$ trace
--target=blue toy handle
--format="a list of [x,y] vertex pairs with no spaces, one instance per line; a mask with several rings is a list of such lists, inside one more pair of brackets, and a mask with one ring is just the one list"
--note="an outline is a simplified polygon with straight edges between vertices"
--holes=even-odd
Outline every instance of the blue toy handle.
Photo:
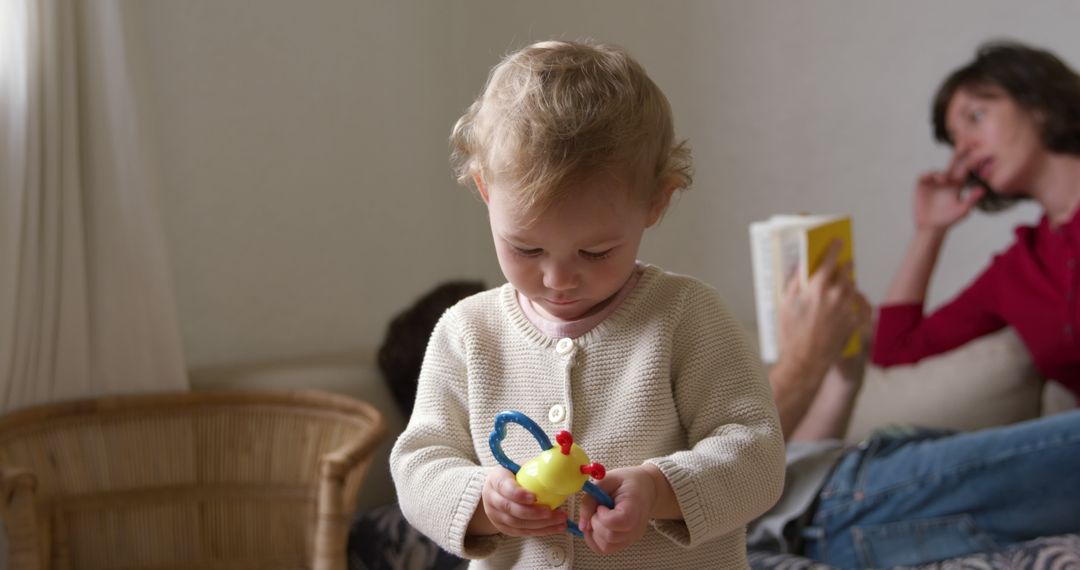
[[[520,465],[511,460],[502,449],[501,444],[507,433],[507,424],[512,422],[520,425],[530,432],[538,442],[543,452],[553,447],[549,438],[538,424],[522,412],[516,411],[503,411],[496,415],[494,428],[489,437],[489,446],[498,463],[516,475],[520,469]],[[582,488],[599,503],[609,508],[615,508],[614,501],[602,490],[590,481],[587,481]],[[567,520],[567,531],[578,537],[583,537],[583,533],[573,521]]]
[[489,444],[492,452],[498,462],[504,467],[516,475],[521,467],[507,457],[500,446],[507,433],[507,424],[511,422],[519,424],[531,433],[541,446],[541,450],[545,451],[553,447],[547,435],[538,424],[526,415],[517,411],[503,411],[496,416],[494,428],[489,437]]

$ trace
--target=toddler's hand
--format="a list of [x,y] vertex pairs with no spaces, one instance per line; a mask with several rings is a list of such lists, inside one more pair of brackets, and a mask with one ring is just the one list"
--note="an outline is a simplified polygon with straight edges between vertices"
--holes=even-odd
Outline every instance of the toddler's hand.
[[509,470],[499,467],[488,472],[482,491],[482,504],[487,518],[498,531],[504,534],[514,536],[537,536],[566,532],[566,513],[562,510],[553,510],[544,505],[535,503],[535,495],[519,486],[514,476]]
[[622,550],[641,539],[647,529],[657,493],[653,480],[643,467],[630,467],[608,471],[604,479],[596,484],[615,501],[615,509],[610,509],[597,503],[591,496],[586,495],[582,503],[580,528],[584,534],[586,542],[593,551],[602,554],[612,554]]

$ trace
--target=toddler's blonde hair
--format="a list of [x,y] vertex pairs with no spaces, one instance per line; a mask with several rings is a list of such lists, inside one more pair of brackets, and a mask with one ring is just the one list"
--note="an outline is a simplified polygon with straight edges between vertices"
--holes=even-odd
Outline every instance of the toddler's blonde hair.
[[648,203],[670,184],[685,189],[692,181],[690,151],[685,141],[675,141],[671,109],[666,97],[641,67],[624,49],[613,45],[589,42],[543,41],[506,56],[491,72],[483,91],[456,124],[451,135],[452,151],[451,161],[459,181],[468,186],[477,174],[487,187],[496,179],[501,187],[512,188],[519,207],[524,211],[540,212],[564,197],[572,184],[601,176],[618,177],[629,183],[639,198]]

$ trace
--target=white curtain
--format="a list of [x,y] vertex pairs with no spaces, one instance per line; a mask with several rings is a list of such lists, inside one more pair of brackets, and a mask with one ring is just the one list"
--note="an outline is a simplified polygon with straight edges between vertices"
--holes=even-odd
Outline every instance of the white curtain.
[[138,391],[187,389],[187,383],[158,207],[156,175],[139,107],[140,99],[130,14],[139,5],[119,0],[0,0],[0,412],[48,401]]

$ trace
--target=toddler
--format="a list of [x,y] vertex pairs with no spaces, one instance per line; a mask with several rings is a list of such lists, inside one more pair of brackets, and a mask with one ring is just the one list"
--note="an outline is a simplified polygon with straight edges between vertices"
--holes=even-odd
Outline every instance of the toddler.
[[[760,363],[715,290],[690,277],[672,274],[636,260],[643,233],[661,218],[674,192],[690,185],[689,150],[675,139],[670,108],[662,92],[623,49],[602,43],[540,42],[508,56],[494,68],[483,91],[452,131],[453,159],[460,181],[474,186],[487,206],[496,253],[508,284],[467,298],[448,310],[437,324],[427,347],[412,416],[391,454],[392,471],[405,518],[447,550],[474,561],[474,567],[673,568],[746,568],[744,525],[774,504],[783,487],[784,453],[780,427]],[[537,503],[494,458],[487,443],[495,417],[502,410],[524,411],[549,434],[565,429],[608,474],[597,484],[615,500],[610,510],[580,492],[555,511]],[[528,431],[512,425],[502,447],[509,457],[522,464],[542,451]],[[583,541],[566,533],[566,517],[572,517],[586,534]]]

